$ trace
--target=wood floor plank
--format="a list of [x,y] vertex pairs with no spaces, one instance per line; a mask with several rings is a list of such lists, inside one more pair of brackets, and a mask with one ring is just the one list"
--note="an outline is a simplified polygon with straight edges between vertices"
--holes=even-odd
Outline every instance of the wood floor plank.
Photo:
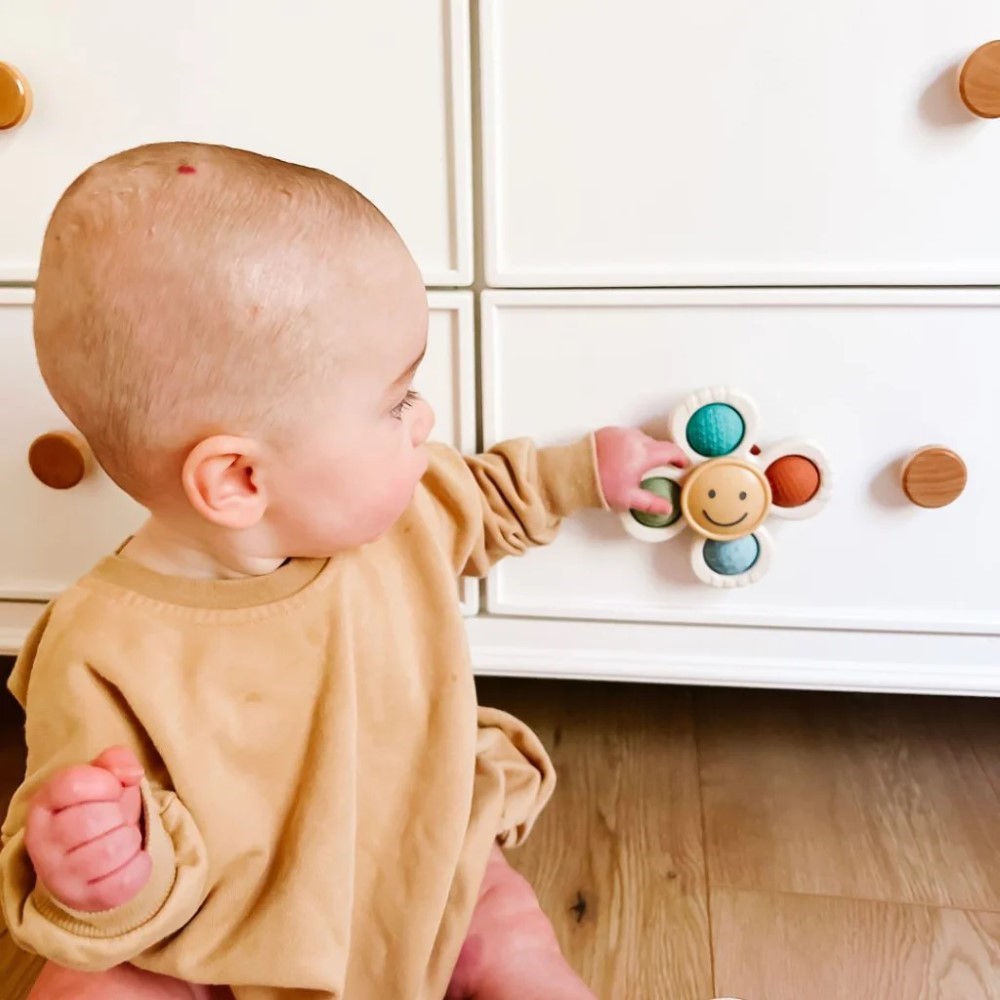
[[992,784],[998,798],[1000,798],[1000,699],[990,698],[966,699],[960,710],[946,713],[956,728],[960,730],[969,741],[981,766]]
[[710,885],[939,905],[981,910],[1000,910],[1000,797],[962,723],[963,700],[769,692],[698,692],[696,703]]
[[712,991],[697,769],[689,692],[674,689],[603,685],[483,681],[480,685],[480,701],[512,712],[534,728],[552,754],[561,780],[556,796],[527,845],[510,856],[513,863],[531,881],[553,921],[567,955],[600,998],[669,998],[673,1000],[707,1000]]
[[715,888],[710,892],[717,995],[751,1000],[1000,1000],[1000,915],[899,904]]

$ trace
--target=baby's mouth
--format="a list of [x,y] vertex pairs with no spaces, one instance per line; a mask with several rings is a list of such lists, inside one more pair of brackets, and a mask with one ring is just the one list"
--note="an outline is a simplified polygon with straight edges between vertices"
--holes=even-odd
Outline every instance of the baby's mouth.
[[744,513],[741,517],[734,521],[726,523],[717,521],[708,514],[707,510],[703,510],[703,516],[714,526],[728,528],[735,527],[744,521],[747,517],[749,513]]

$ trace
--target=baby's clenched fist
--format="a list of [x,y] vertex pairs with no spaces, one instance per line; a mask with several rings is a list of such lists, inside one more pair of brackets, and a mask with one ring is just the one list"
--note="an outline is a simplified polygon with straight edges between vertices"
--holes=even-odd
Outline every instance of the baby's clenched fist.
[[140,784],[144,770],[132,751],[119,746],[105,751],[92,764],[69,767],[55,774],[33,797],[28,810],[24,841],[39,880],[53,897],[67,907],[89,913],[113,909],[132,900],[150,880],[152,860],[143,848]]

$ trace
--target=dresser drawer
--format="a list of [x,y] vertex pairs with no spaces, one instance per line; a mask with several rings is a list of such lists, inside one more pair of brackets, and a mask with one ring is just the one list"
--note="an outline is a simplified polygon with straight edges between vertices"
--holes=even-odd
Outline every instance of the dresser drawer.
[[[3,489],[0,522],[0,602],[48,600],[124,540],[142,521],[145,513],[97,469],[91,468],[73,489],[51,489],[33,477],[27,459],[32,442],[44,433],[71,429],[49,396],[36,367],[31,332],[31,291],[0,288],[0,390],[8,414],[0,426],[0,483]],[[474,334],[472,292],[430,294],[431,312],[428,350],[419,386],[435,406],[438,418],[435,436],[467,451],[475,447],[475,411]],[[463,605],[468,614],[476,611],[479,590],[472,581],[461,581]]]
[[411,246],[429,284],[454,285],[471,283],[471,147],[468,0],[383,0],[378,4],[220,0],[184,0],[140,7],[125,0],[105,0],[98,4],[67,4],[54,0],[11,0],[0,15],[0,60],[18,67],[34,92],[34,111],[22,126],[0,134],[5,203],[0,239],[0,280],[30,280],[35,274],[44,224],[62,190],[85,166],[118,150],[146,142],[177,139],[206,141],[247,148],[326,169],[356,185],[381,207]]
[[[598,512],[572,520],[551,548],[500,564],[488,583],[488,610],[502,614],[604,620],[995,634],[1000,632],[1000,414],[995,375],[1000,368],[1000,291],[761,291],[486,292],[483,306],[485,443],[525,434],[553,442],[607,423],[640,424],[665,437],[665,414],[692,391],[717,384],[742,390],[756,402],[760,415],[759,446],[794,436],[812,439],[825,451],[832,468],[833,496],[817,517],[801,521],[766,521],[775,544],[772,566],[762,581],[741,589],[721,590],[696,582],[685,535],[651,546],[628,537],[618,517]],[[901,464],[910,454],[930,444],[945,445],[960,455],[968,468],[968,488],[953,504],[927,510],[909,501],[900,484]]]
[[683,0],[485,0],[480,4],[487,276],[490,284],[502,286],[933,284],[995,284],[1000,270],[1000,201],[995,196],[1000,147],[1000,124],[977,118],[960,102],[958,68],[975,49],[1000,35],[1000,13],[992,0],[948,4],[933,0],[852,0],[823,4],[786,0],[690,2]]
[[79,484],[69,489],[51,489],[34,477],[27,461],[32,442],[45,433],[72,429],[52,400],[37,369],[31,330],[32,291],[0,289],[0,392],[5,403],[6,418],[0,426],[0,483],[3,489],[0,522],[0,600],[50,600],[98,559],[115,549],[143,520],[143,511],[92,464]]

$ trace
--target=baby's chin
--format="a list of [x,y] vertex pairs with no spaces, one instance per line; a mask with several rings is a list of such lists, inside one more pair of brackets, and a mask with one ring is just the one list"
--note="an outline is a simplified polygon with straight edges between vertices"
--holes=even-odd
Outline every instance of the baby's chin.
[[384,519],[378,524],[372,526],[372,530],[364,537],[358,539],[356,547],[373,543],[387,536],[404,520],[414,501],[415,496],[426,471],[426,464],[418,477],[409,481],[404,485],[397,484],[393,494],[397,501],[392,510],[386,512]]
[[411,485],[405,494],[406,498],[406,502],[396,514],[378,533],[371,541],[376,541],[388,535],[404,520],[406,515],[413,503],[415,496],[420,484],[419,479]]

